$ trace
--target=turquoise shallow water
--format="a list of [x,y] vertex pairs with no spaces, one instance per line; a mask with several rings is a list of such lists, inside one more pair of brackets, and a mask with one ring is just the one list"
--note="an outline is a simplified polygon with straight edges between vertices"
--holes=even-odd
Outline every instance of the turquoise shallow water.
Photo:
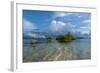
[[31,45],[27,43],[28,44],[24,43],[23,46],[23,62],[32,62],[47,61],[54,61],[69,60],[78,60],[91,59],[91,43],[90,39],[78,39],[71,42],[67,43],[60,43],[56,41],[53,41],[49,43],[40,43],[34,44],[34,46]]

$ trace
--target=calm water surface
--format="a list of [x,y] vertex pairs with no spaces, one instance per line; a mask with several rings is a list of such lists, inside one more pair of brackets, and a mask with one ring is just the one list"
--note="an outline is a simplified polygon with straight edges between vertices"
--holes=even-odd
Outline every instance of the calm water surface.
[[81,39],[73,40],[72,42],[66,43],[60,43],[56,41],[51,41],[53,42],[46,43],[45,39],[44,42],[33,44],[31,45],[29,42],[31,41],[28,39],[24,39],[23,48],[23,62],[31,62],[46,61],[54,61],[69,60],[77,60],[90,59],[91,57],[91,44],[90,46],[91,42],[90,39]]

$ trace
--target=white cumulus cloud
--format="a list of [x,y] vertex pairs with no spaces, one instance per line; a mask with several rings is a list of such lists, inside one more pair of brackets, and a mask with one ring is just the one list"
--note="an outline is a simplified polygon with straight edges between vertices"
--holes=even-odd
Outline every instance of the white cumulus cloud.
[[51,29],[51,30],[56,31],[60,30],[67,24],[61,21],[59,21],[53,20],[51,23],[51,27],[50,25]]
[[23,27],[24,33],[26,31],[30,31],[34,29],[37,29],[37,27],[31,22],[25,19],[23,19]]
[[52,20],[50,27],[51,30],[55,32],[55,31],[59,31],[57,32],[61,31],[63,32],[66,31],[72,31],[76,26],[69,22],[65,23],[66,22],[60,21]]

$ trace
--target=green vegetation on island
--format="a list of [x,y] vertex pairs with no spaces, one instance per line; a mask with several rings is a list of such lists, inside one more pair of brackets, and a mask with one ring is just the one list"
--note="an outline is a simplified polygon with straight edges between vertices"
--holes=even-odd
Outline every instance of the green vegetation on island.
[[71,35],[71,32],[66,33],[68,34],[58,36],[56,39],[57,40],[60,42],[72,42],[70,41],[75,40],[75,37],[72,33]]
[[[52,35],[47,35],[47,39],[46,37],[47,42],[53,42],[51,41],[55,40],[62,43],[63,42],[70,42],[76,39],[75,37],[71,32],[67,32],[66,34],[56,36],[56,37]],[[35,38],[32,38],[31,41],[31,46],[33,43],[33,45],[38,42]]]
[[53,38],[52,36],[48,36],[47,39],[48,42],[50,42],[54,39]]

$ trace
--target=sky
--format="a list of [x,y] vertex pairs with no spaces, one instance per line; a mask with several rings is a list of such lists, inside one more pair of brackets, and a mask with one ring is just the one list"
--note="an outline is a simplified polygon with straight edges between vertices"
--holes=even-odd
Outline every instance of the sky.
[[66,12],[56,11],[58,12],[54,11],[41,11],[37,10],[39,11],[33,10],[23,10],[23,18],[22,16],[23,20],[23,28],[24,32],[34,31],[38,30],[36,31],[46,32],[59,34],[63,34],[67,32],[77,33],[80,32],[82,34],[86,34],[90,33],[91,29],[91,13],[75,12]]

